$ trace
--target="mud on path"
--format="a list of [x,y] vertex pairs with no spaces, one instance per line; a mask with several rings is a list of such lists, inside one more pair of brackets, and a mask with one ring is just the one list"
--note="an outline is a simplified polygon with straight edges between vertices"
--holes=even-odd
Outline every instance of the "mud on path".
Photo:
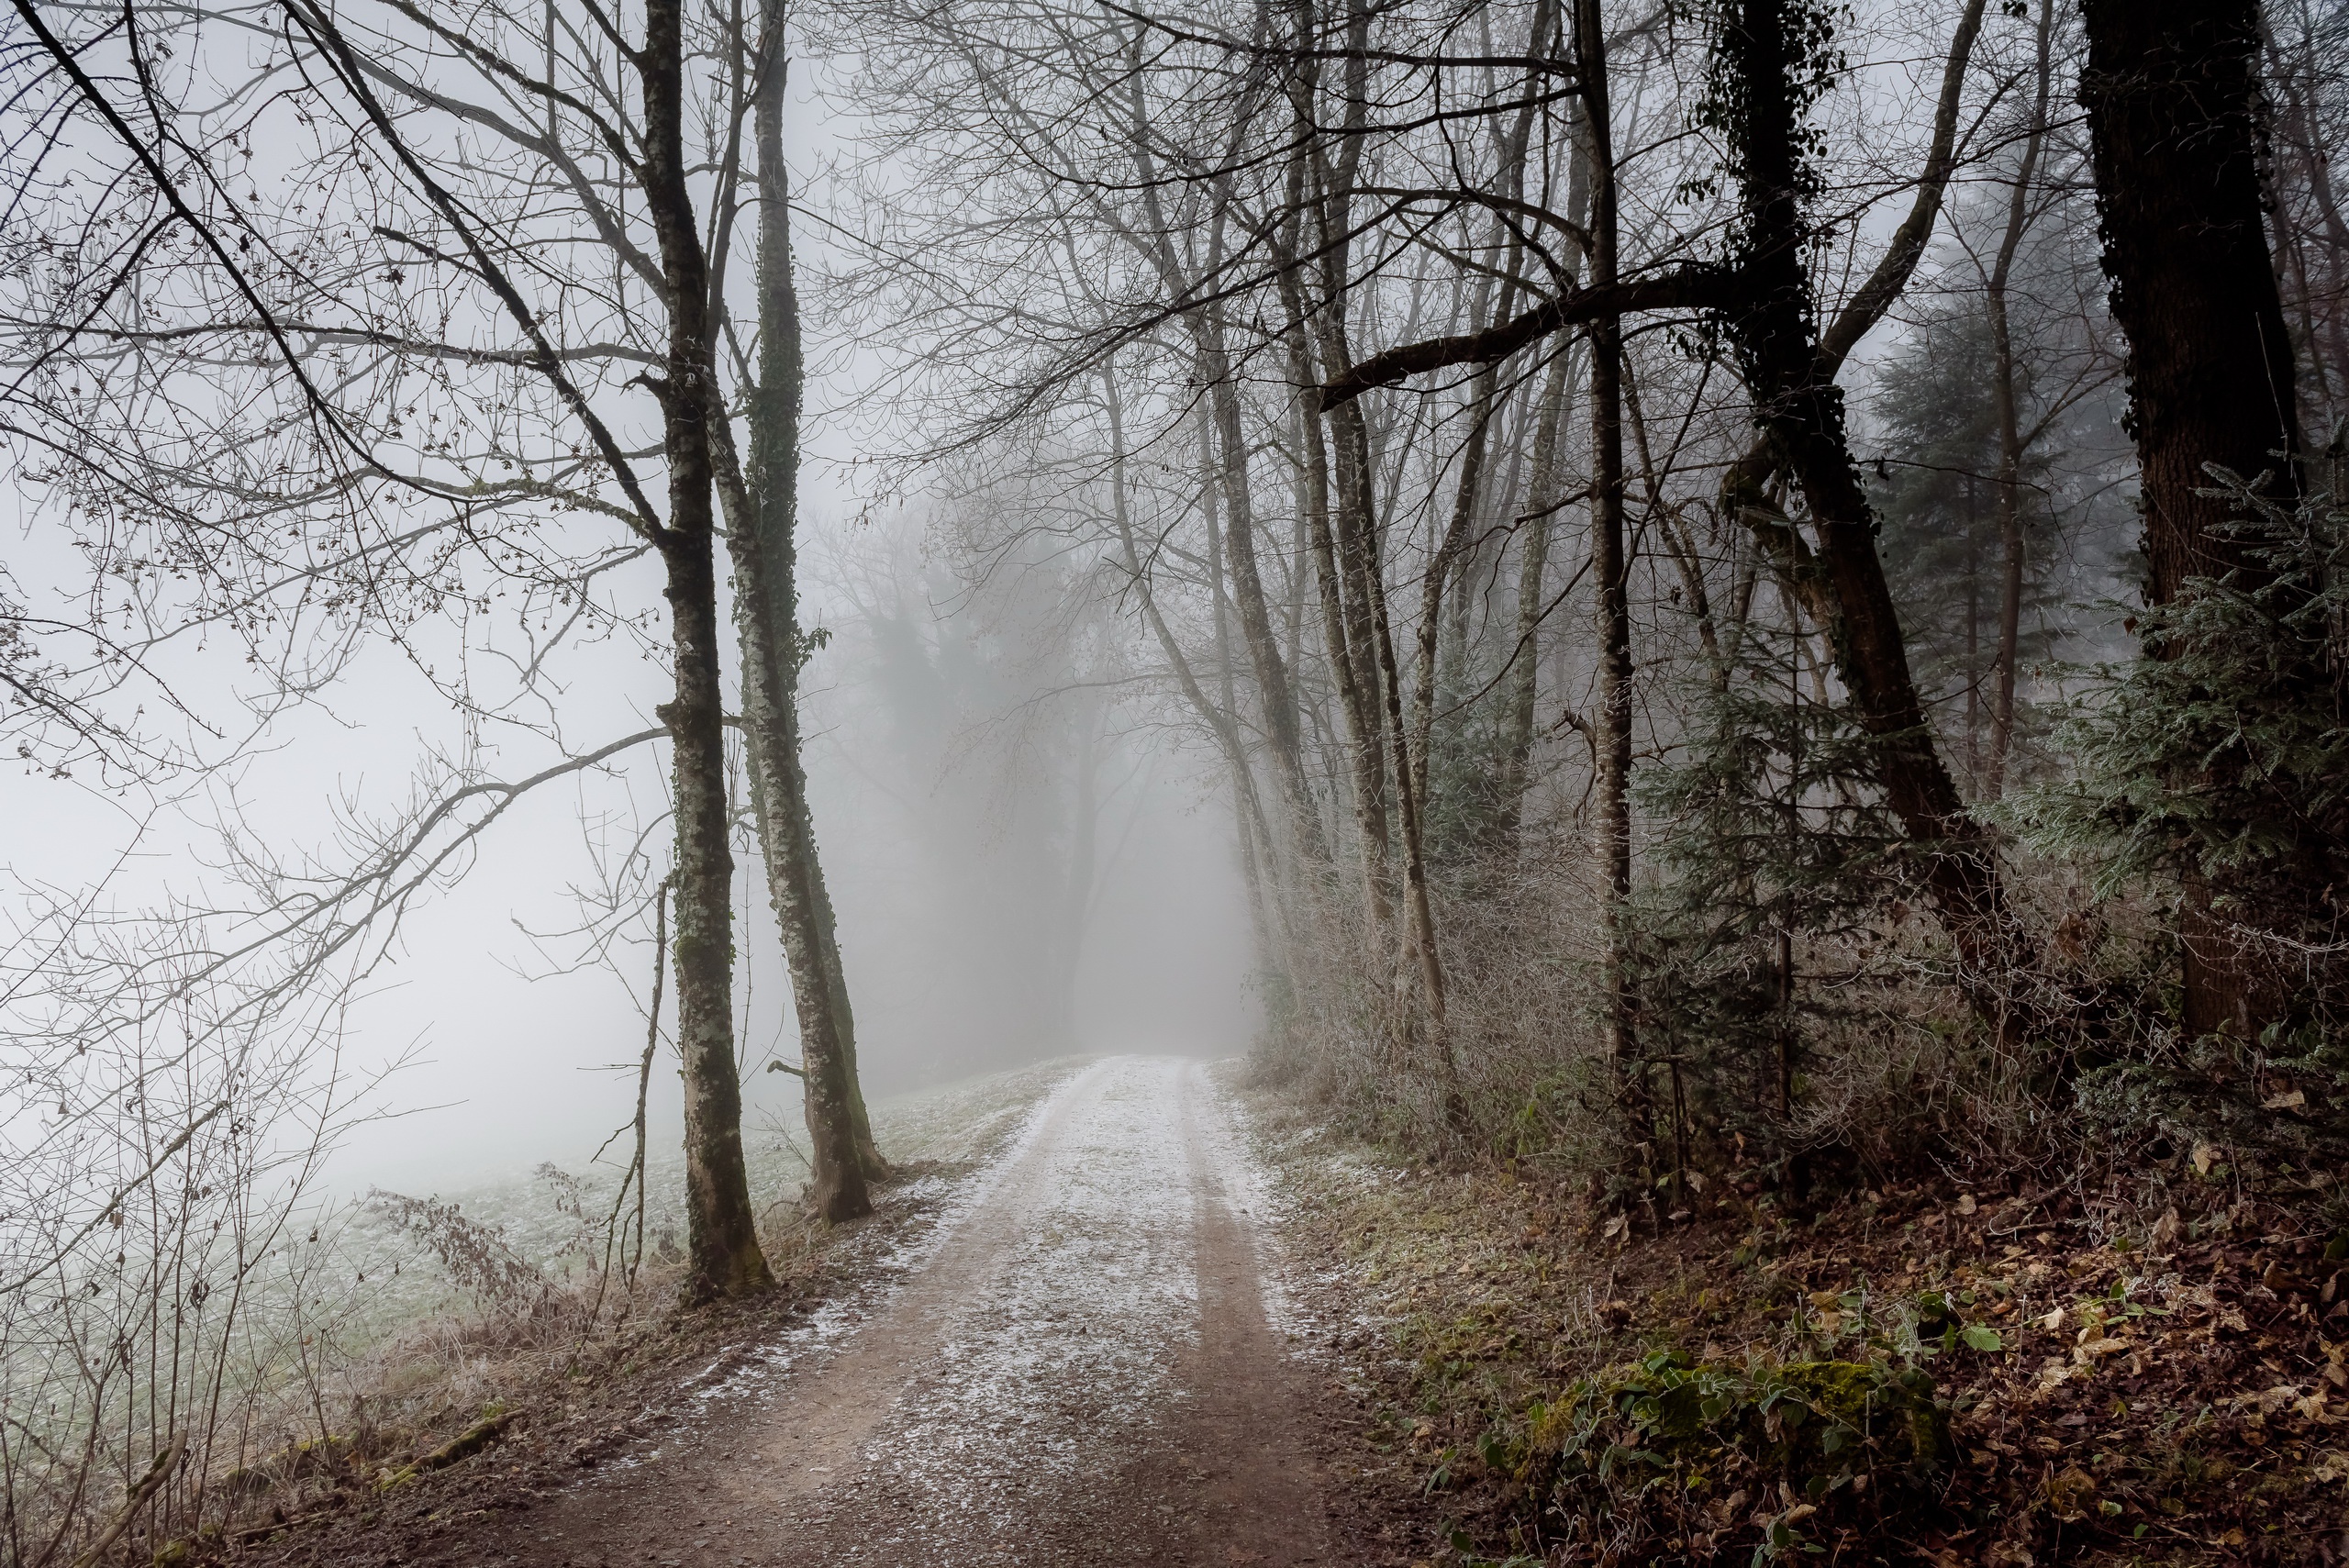
[[429,1562],[549,1568],[785,1568],[848,1562],[925,1568],[990,1564],[1312,1564],[1341,1561],[1309,1417],[1308,1373],[1290,1359],[1269,1312],[1252,1167],[1197,1063],[1122,1058],[1096,1064],[1062,1087],[929,1241],[926,1261],[827,1348],[791,1358],[753,1349],[699,1397],[697,1418],[528,1512],[480,1518],[433,1541]]

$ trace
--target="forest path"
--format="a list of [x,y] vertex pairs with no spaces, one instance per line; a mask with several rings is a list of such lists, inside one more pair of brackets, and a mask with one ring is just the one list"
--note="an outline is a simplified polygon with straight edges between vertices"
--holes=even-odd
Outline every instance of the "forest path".
[[702,1414],[651,1451],[526,1513],[487,1519],[443,1562],[552,1568],[785,1568],[841,1563],[935,1568],[985,1564],[1305,1564],[1334,1562],[1303,1382],[1266,1315],[1250,1166],[1199,1063],[1130,1057],[1096,1063],[1060,1089],[940,1230],[924,1261],[820,1362],[774,1373],[753,1354],[747,1373],[701,1396]]

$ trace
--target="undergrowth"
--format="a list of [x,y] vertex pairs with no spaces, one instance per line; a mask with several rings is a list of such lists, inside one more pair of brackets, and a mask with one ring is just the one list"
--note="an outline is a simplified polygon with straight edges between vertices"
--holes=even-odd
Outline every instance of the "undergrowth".
[[1655,1223],[1594,1199],[1585,1185],[1520,1162],[1410,1165],[1318,1132],[1312,1106],[1260,1090],[1256,1125],[1291,1209],[1290,1237],[1339,1298],[1325,1343],[1362,1421],[1359,1469],[1419,1519],[1413,1561],[1451,1564],[1756,1564],[1809,1560],[2021,1568],[2049,1563],[2336,1562],[2349,1453],[2337,1401],[2349,1390],[2349,1236],[2332,1230],[2333,1184],[2206,1143],[2121,1177],[1862,1180],[1806,1211],[1731,1170],[1676,1219]]

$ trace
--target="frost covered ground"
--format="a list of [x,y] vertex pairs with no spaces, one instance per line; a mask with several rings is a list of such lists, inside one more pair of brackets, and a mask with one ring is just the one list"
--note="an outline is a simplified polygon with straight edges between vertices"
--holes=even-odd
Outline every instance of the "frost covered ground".
[[[423,1247],[364,1199],[350,1199],[310,1221],[309,1241],[295,1226],[283,1243],[276,1271],[325,1296],[337,1341],[347,1354],[360,1354],[420,1323],[483,1306],[454,1286]],[[412,1195],[453,1203],[463,1216],[493,1229],[521,1261],[561,1284],[590,1267],[628,1151],[615,1144],[601,1156]],[[1073,1057],[875,1101],[871,1108],[877,1140],[892,1160],[959,1166],[990,1155],[1052,1089],[1085,1069],[1085,1060]],[[786,1204],[796,1194],[807,1172],[803,1133],[776,1125],[745,1140],[752,1193],[763,1205]],[[664,1144],[648,1151],[647,1251],[675,1245],[684,1229],[682,1152]],[[928,1196],[926,1186],[902,1195]]]
[[1270,1315],[1263,1180],[1232,1127],[1229,1104],[1197,1062],[1122,1057],[1085,1067],[1038,1106],[998,1157],[962,1184],[935,1225],[872,1265],[860,1284],[784,1332],[715,1356],[634,1446],[520,1512],[486,1513],[440,1534],[413,1560],[581,1568],[699,1563],[798,1568],[801,1564],[1308,1563],[1337,1561],[1302,1363]]

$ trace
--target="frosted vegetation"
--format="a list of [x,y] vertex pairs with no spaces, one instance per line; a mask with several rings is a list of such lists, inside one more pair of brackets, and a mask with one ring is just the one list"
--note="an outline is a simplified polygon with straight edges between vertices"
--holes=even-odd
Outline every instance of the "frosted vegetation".
[[[756,1300],[888,1200],[896,1161],[967,1158],[1044,1078],[891,1106],[882,1093],[1105,1047],[1236,1051],[1337,1126],[1420,1161],[1537,1170],[1626,1237],[1667,1234],[1724,1187],[1796,1207],[1887,1171],[2323,1173],[2349,1156],[2349,799],[2348,237],[2332,163],[2349,127],[2349,11],[2311,1],[1959,0],[1937,7],[1804,0],[1298,0],[1288,6],[629,0],[615,7],[317,0],[17,1],[0,64],[0,416],[25,540],[0,578],[0,714],[21,841],[0,887],[0,1442],[11,1568],[240,1528],[259,1505],[228,1480],[294,1434],[337,1440],[373,1376],[449,1374],[495,1340],[533,1355],[625,1314]],[[364,1199],[353,1151],[450,1172],[449,1190]],[[460,1194],[460,1172],[554,1156],[554,1170]],[[392,1365],[416,1322],[442,1327],[439,1367]]]

